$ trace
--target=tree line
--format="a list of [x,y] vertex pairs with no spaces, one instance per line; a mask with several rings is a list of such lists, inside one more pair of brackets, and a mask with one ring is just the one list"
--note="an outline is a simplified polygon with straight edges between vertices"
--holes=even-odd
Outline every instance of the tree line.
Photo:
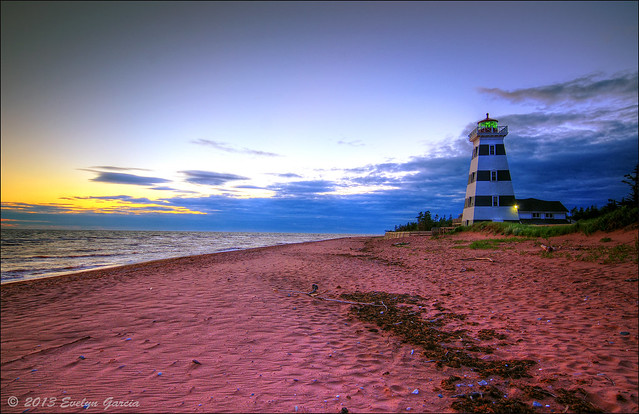
[[609,198],[607,205],[601,208],[593,205],[584,209],[583,207],[570,209],[570,218],[575,221],[593,219],[604,215],[614,211],[622,207],[627,206],[631,208],[638,207],[639,203],[638,173],[639,165],[638,163],[630,174],[624,175],[623,183],[628,184],[631,188],[628,197],[623,197],[620,202]]
[[415,222],[409,222],[404,225],[395,225],[394,231],[430,231],[434,227],[448,227],[452,226],[452,214],[447,218],[444,216],[440,217],[435,213],[434,218],[429,210],[424,212],[419,212],[418,216],[416,217],[417,221]]

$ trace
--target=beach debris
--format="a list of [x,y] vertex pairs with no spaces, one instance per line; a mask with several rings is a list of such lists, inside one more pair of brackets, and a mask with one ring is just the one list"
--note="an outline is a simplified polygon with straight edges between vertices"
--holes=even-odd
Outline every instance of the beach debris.
[[639,281],[639,278],[628,278],[630,279],[625,279],[626,282],[635,282]]
[[479,382],[478,380],[478,385],[482,386],[489,385],[487,384],[489,383],[484,380],[480,380]]
[[554,251],[558,249],[549,245],[547,245],[541,244],[540,246],[544,251],[549,252],[549,253]]
[[81,355],[77,358],[81,360],[83,360],[87,358],[83,355]]
[[468,258],[462,258],[457,260],[484,260],[492,262],[494,262],[494,259],[487,257],[472,257]]
[[417,395],[419,394],[419,390],[418,389],[414,389],[411,393],[412,394]]
[[581,388],[577,388],[573,390],[566,390],[561,388],[557,390],[559,395],[556,399],[557,403],[567,406],[568,410],[566,411],[575,412],[602,413],[605,412],[584,399],[588,397],[587,392]]
[[197,361],[199,360],[193,359],[192,362],[198,365],[201,365],[201,362]]
[[532,407],[541,407],[544,406],[540,403],[536,401],[533,401],[532,405],[534,406]]
[[310,296],[313,296],[315,293],[316,295],[316,293],[318,289],[318,285],[316,284],[312,284],[312,290],[308,293],[306,293]]
[[406,246],[411,244],[408,242],[399,242],[397,243],[393,243],[392,246]]
[[630,335],[630,332],[627,331],[623,331],[619,333],[621,334],[619,335],[626,336]]
[[340,414],[348,414],[349,412],[349,411],[346,407],[342,407],[341,412],[340,410]]
[[617,385],[615,383],[615,382],[604,373],[598,373],[597,376],[602,376],[612,383],[613,386]]

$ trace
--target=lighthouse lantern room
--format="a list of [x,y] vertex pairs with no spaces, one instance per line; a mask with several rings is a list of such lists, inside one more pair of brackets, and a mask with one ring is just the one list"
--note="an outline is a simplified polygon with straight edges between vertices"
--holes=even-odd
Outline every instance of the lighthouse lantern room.
[[465,203],[462,218],[462,224],[469,225],[481,221],[519,221],[519,217],[504,145],[504,139],[508,132],[508,127],[499,125],[497,119],[491,119],[487,113],[486,118],[478,122],[476,127],[469,135],[469,139],[473,144],[473,149],[466,192]]

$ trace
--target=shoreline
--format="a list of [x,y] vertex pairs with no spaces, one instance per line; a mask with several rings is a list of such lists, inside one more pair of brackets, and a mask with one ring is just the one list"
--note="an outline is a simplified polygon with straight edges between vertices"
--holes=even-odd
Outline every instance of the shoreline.
[[276,244],[256,247],[236,248],[223,249],[215,252],[162,258],[149,260],[144,259],[128,263],[107,265],[84,270],[59,273],[48,275],[44,274],[22,279],[1,281],[0,286],[11,284],[59,277],[72,276],[78,274],[85,274],[90,272],[99,271],[121,267],[137,265],[159,261],[184,258],[189,257],[205,256],[209,255],[255,249],[273,247],[281,245],[311,243],[321,241],[343,239],[341,238],[362,237],[378,237],[371,235],[355,235],[351,236],[343,236],[332,239],[326,239],[307,241],[284,243],[281,242]]
[[[56,398],[53,407],[36,407],[41,412],[82,411],[103,412],[107,397],[124,405],[107,408],[111,412],[195,411],[202,412],[338,412],[343,408],[356,412],[455,412],[453,404],[484,388],[494,387],[509,397],[498,402],[517,400],[535,412],[565,411],[557,390],[585,391],[575,397],[608,412],[637,412],[637,282],[625,281],[636,277],[637,265],[632,258],[605,263],[609,255],[590,259],[590,255],[632,249],[636,233],[615,232],[607,244],[600,241],[602,235],[551,238],[552,244],[560,247],[555,255],[544,254],[536,240],[505,241],[493,249],[475,250],[469,247],[473,241],[503,238],[482,234],[459,234],[439,238],[407,237],[400,241],[372,235],[289,244],[161,260],[2,285],[2,398],[0,408],[3,412],[24,412],[26,399]],[[535,363],[523,378],[482,377],[477,370],[426,355],[424,347],[359,317],[355,305],[338,302],[358,292],[386,292],[393,297],[419,297],[419,302],[396,304],[400,309],[414,309],[443,335],[453,332],[478,348],[471,354],[482,361],[531,360]],[[454,341],[437,343],[451,352],[466,345]],[[313,282],[319,285],[316,297],[307,295]],[[17,397],[18,406],[9,406],[8,397]],[[79,407],[60,406],[65,398]],[[392,312],[394,305],[387,299],[382,305]],[[455,378],[452,391],[446,387],[450,378]]]

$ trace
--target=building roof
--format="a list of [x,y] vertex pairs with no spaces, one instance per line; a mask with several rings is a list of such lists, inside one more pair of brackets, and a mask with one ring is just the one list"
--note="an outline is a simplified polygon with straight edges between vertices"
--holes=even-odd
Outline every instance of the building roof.
[[525,199],[517,199],[516,202],[518,206],[518,211],[536,211],[559,212],[567,212],[568,210],[561,202],[557,201],[549,201],[541,200],[533,198],[529,198]]
[[489,117],[489,113],[486,113],[486,118],[479,121],[477,122],[479,123],[483,122],[490,121],[498,122],[498,120],[490,118]]

